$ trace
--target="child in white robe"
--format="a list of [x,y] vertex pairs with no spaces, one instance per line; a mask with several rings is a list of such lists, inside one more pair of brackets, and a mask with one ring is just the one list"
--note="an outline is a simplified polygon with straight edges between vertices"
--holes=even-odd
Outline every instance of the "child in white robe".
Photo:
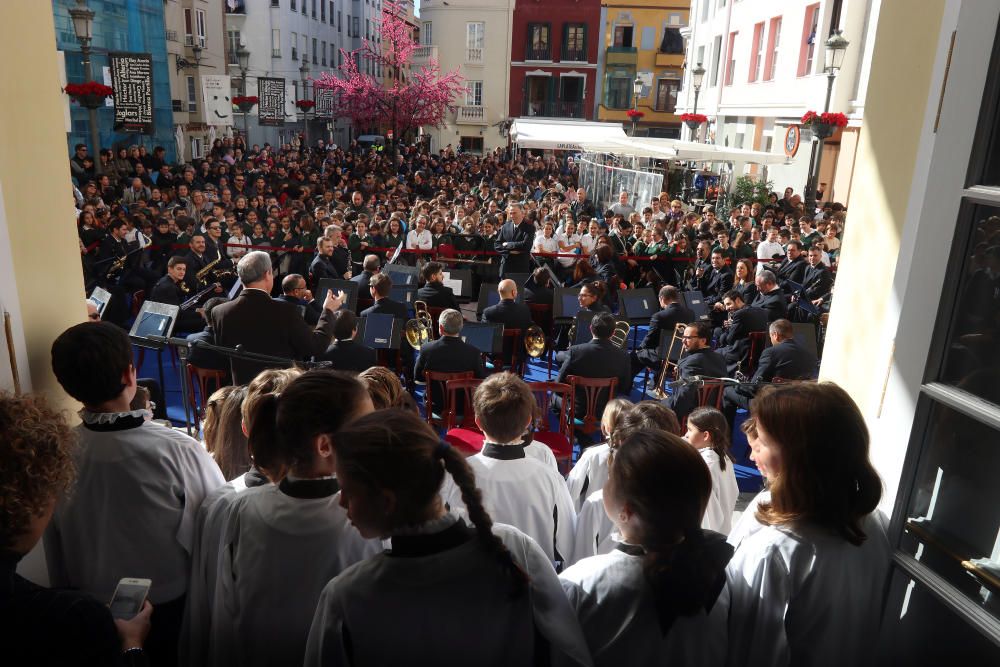
[[873,649],[878,643],[882,598],[892,552],[884,530],[884,517],[876,509],[881,496],[881,480],[868,460],[869,438],[864,419],[849,395],[834,384],[804,382],[772,385],[759,392],[752,403],[748,434],[753,458],[770,487],[750,505],[729,537],[738,549],[727,569],[732,606],[729,627],[730,665],[867,665],[875,660]]
[[609,451],[608,440],[613,432],[619,415],[625,410],[633,405],[628,399],[614,398],[606,404],[601,421],[601,430],[606,442],[585,448],[567,478],[567,484],[578,514],[589,495],[601,490],[607,478],[607,463]]
[[576,611],[595,665],[723,665],[726,657],[726,627],[728,608],[725,568],[734,551],[721,535],[700,528],[701,518],[711,492],[711,478],[699,455],[678,436],[656,428],[622,428],[617,431],[609,464],[609,478],[602,491],[604,507],[622,540],[611,553],[586,558],[566,570],[560,577],[564,589]]
[[[431,428],[413,412],[386,409],[366,416],[341,430],[335,439],[337,474],[342,486],[341,502],[354,526],[368,539],[390,538],[391,549],[347,569],[326,586],[316,608],[304,664],[308,667],[335,665],[526,665],[531,664],[590,665],[586,644],[546,554],[532,539],[513,527],[494,524],[484,508],[473,473],[461,453],[441,442]],[[469,522],[446,509],[439,492],[447,471],[465,499]]]
[[708,467],[712,477],[712,493],[702,523],[703,528],[728,535],[732,527],[732,517],[739,494],[738,486],[730,450],[730,427],[726,418],[720,411],[709,407],[695,409],[687,418],[687,431],[684,437],[689,444],[696,448]]
[[249,436],[251,451],[260,452],[276,447],[287,472],[278,484],[258,486],[234,497],[223,537],[211,623],[210,665],[250,665],[301,664],[315,606],[324,585],[347,567],[379,551],[380,544],[362,538],[348,523],[346,512],[340,507],[332,441],[334,433],[347,422],[372,411],[371,399],[363,385],[351,374],[330,370],[313,370],[296,377],[279,395],[269,394],[259,399]]

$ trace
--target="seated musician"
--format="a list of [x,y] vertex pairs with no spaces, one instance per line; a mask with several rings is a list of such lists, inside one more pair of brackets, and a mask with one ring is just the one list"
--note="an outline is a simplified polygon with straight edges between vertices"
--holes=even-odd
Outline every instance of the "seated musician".
[[780,263],[775,272],[778,283],[786,293],[786,295],[790,295],[793,291],[792,287],[788,284],[791,282],[802,284],[807,266],[802,248],[802,244],[800,241],[792,240],[786,244],[786,258]]
[[[419,352],[414,369],[414,376],[417,381],[425,382],[425,371],[446,372],[457,372],[472,371],[475,378],[484,378],[486,374],[481,352],[478,348],[462,340],[460,334],[465,320],[457,309],[446,309],[440,315],[438,325],[440,337],[423,345]],[[430,388],[434,405],[439,406],[443,404],[443,394],[442,389],[437,383]]]
[[784,292],[778,284],[776,276],[772,271],[766,269],[759,272],[755,280],[755,284],[758,292],[750,306],[757,308],[762,308],[768,311],[768,321],[771,322],[786,317],[787,305]]
[[381,262],[378,256],[374,254],[367,254],[361,262],[362,271],[351,277],[351,281],[358,283],[359,287],[358,292],[363,295],[368,293],[370,284],[372,277],[380,272]]
[[316,356],[318,361],[331,361],[334,370],[338,370],[358,373],[371,367],[377,365],[376,351],[356,339],[358,331],[357,317],[351,310],[343,309],[335,313],[335,318],[333,334],[334,340],[328,349],[321,355]]
[[766,348],[761,355],[754,374],[749,384],[727,387],[724,392],[723,411],[732,425],[738,408],[748,409],[750,402],[761,387],[777,378],[786,380],[809,379],[815,378],[818,371],[818,360],[815,354],[795,341],[792,323],[786,319],[779,319],[769,325],[770,347]]
[[710,268],[704,272],[698,280],[698,289],[702,292],[705,305],[713,307],[713,316],[717,317],[719,322],[722,322],[721,309],[715,307],[722,302],[725,294],[732,289],[734,278],[733,271],[726,264],[727,257],[724,250],[717,248],[711,252]]
[[[810,248],[807,254],[807,260],[808,264],[802,282],[803,288],[801,292],[793,298],[793,302],[801,299],[805,299],[818,308],[828,301],[834,282],[833,274],[823,262],[823,249],[817,245]],[[795,308],[795,319],[799,321],[811,321],[811,316],[804,309]]]
[[286,276],[282,281],[282,295],[278,296],[276,300],[284,301],[303,308],[303,317],[309,325],[314,326],[318,321],[321,314],[320,304],[315,301],[311,292],[307,287],[305,279],[302,275],[293,273]]
[[417,299],[425,302],[428,307],[460,309],[452,289],[444,284],[443,265],[438,262],[429,262],[423,266],[421,273],[426,284],[417,291]]
[[768,312],[762,308],[751,307],[744,302],[740,293],[732,289],[724,296],[724,306],[728,317],[715,332],[718,353],[725,357],[729,375],[734,374],[739,367],[748,357],[751,351],[750,334],[756,332],[763,332],[767,330],[768,322]]
[[[185,280],[187,269],[185,256],[172,256],[167,263],[167,273],[155,285],[148,299],[153,302],[179,306],[195,294],[187,285]],[[188,333],[198,331],[203,328],[203,318],[192,308],[180,311],[174,328],[177,333],[184,332]]]
[[[369,286],[369,293],[374,301],[373,305],[363,310],[359,315],[363,317],[373,314],[389,314],[398,320],[397,324],[402,327],[408,318],[408,310],[406,304],[393,300],[390,296],[392,285],[391,277],[385,273],[378,273],[372,277]],[[414,353],[413,348],[406,344],[402,344],[399,349],[403,363],[407,368],[411,368]]]
[[652,315],[647,333],[637,349],[631,353],[631,367],[633,376],[647,367],[654,369],[654,378],[658,379],[664,359],[660,355],[660,346],[672,338],[677,324],[681,323],[685,324],[694,321],[694,315],[682,302],[678,288],[666,284],[659,291],[658,298],[661,309]]
[[526,303],[552,305],[553,301],[553,288],[549,274],[544,268],[538,268],[532,274],[524,286],[524,296],[523,298]]
[[[483,322],[502,324],[506,330],[521,330],[522,340],[528,328],[534,324],[530,309],[526,304],[516,302],[518,292],[516,282],[510,279],[503,279],[498,286],[500,300],[497,304],[489,307],[484,310],[481,318]],[[511,364],[515,345],[511,339],[504,339],[503,363],[506,367]],[[523,354],[518,355],[523,358]]]
[[192,343],[188,358],[188,363],[199,368],[217,370],[230,371],[230,363],[228,357],[218,352],[197,345],[201,342],[215,344],[215,334],[211,324],[211,312],[217,306],[228,301],[223,297],[212,297],[206,301],[200,312],[204,324],[203,329],[187,336],[187,340]]
[[[583,316],[588,317],[592,314],[601,313],[611,313],[610,309],[604,302],[606,288],[603,282],[599,280],[590,280],[582,283],[578,296],[579,310],[575,317]],[[556,344],[557,349],[564,349],[573,343],[568,336],[571,325],[563,325],[557,333]],[[563,360],[562,356],[557,355],[556,361],[561,364]]]
[[317,255],[312,261],[309,267],[309,271],[313,286],[318,285],[320,280],[327,279],[342,279],[344,275],[343,268],[336,266],[333,260],[335,246],[332,239],[324,236],[317,240]]
[[696,384],[690,382],[696,376],[706,379],[726,377],[726,363],[724,358],[710,347],[711,329],[707,322],[697,321],[686,327],[683,338],[684,356],[679,360],[677,369],[678,383],[670,396],[663,400],[663,404],[672,409],[681,422],[698,406],[699,388]]
[[196,292],[206,285],[210,276],[205,275],[199,280],[198,273],[218,257],[210,256],[207,251],[205,235],[201,233],[196,233],[190,237],[189,251],[184,257],[187,270],[184,279],[190,289]]

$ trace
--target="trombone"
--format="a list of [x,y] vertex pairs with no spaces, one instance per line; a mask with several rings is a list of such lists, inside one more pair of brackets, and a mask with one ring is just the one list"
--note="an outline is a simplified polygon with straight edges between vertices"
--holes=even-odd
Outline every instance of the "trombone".
[[404,334],[409,345],[418,351],[422,346],[433,338],[433,319],[424,301],[414,301],[415,318],[406,322],[404,329]]
[[675,362],[671,360],[671,355],[677,343],[682,340],[687,324],[683,323],[676,323],[670,343],[665,352],[664,358],[659,380],[654,391],[658,396],[663,394],[667,376],[671,366],[677,367],[686,350],[682,344]]

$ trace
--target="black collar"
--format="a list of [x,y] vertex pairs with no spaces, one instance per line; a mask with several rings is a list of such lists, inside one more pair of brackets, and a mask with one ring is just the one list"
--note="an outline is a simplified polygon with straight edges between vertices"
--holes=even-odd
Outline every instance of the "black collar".
[[290,497],[300,499],[316,499],[329,497],[339,492],[339,485],[336,478],[305,479],[290,480],[287,476],[279,484],[279,491]]
[[482,455],[488,458],[500,460],[512,460],[525,458],[525,446],[521,444],[502,445],[486,442],[481,451]]
[[392,549],[387,552],[388,556],[403,557],[419,557],[432,555],[453,549],[464,544],[473,539],[473,531],[460,519],[447,528],[439,532],[431,534],[407,535],[400,535],[391,537]]
[[108,423],[83,423],[84,427],[91,431],[100,432],[108,432],[128,430],[141,426],[145,421],[144,417],[138,416],[125,415],[118,417],[115,421]]

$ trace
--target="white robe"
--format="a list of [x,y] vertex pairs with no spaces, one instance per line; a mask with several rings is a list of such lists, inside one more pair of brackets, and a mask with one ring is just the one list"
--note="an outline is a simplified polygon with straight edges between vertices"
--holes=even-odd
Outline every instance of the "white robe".
[[729,635],[731,665],[768,666],[794,665],[815,666],[865,665],[872,663],[879,635],[883,591],[892,551],[884,530],[884,516],[877,512],[864,518],[861,526],[868,538],[859,546],[854,546],[841,537],[813,524],[803,523],[792,526],[762,526],[754,517],[752,508],[748,508],[730,538],[738,540],[736,552],[727,569],[731,600]]
[[610,451],[608,443],[602,443],[584,449],[576,464],[572,469],[567,479],[567,485],[578,513],[586,499],[591,493],[602,489],[608,478],[608,462]]
[[494,524],[493,530],[510,551],[513,558],[529,577],[528,592],[512,599],[510,578],[498,575],[499,562],[474,539],[454,548],[425,556],[407,557],[379,554],[344,571],[326,586],[319,600],[307,643],[305,667],[336,667],[350,665],[435,665],[439,667],[482,665],[532,665],[536,632],[548,642],[552,665],[591,665],[585,641],[548,558],[533,540],[510,525]]
[[339,493],[321,498],[307,499],[290,497],[279,486],[269,485],[246,492],[237,497],[230,512],[216,588],[217,594],[212,606],[210,664],[242,667],[301,664],[311,621],[319,595],[328,582],[346,568],[382,550],[379,541],[365,540],[349,523],[345,511],[339,505]]
[[610,553],[615,548],[617,541],[611,536],[615,531],[614,524],[605,512],[603,501],[603,490],[598,490],[590,494],[583,503],[578,514],[571,562],[575,563],[587,558],[597,555]]
[[108,431],[92,431],[82,424],[75,429],[80,441],[76,455],[77,479],[71,493],[60,502],[45,535],[45,548],[52,587],[77,589],[101,600],[109,602],[121,577],[149,578],[152,583],[148,597],[154,605],[178,599],[187,592],[196,513],[205,495],[225,482],[217,464],[196,440],[163,425],[145,421],[129,429]]
[[721,469],[719,456],[712,448],[703,448],[698,450],[709,469],[712,481],[712,492],[703,519],[701,528],[728,535],[732,528],[732,517],[739,494],[739,490],[732,460],[726,460],[725,471]]
[[[484,506],[494,521],[514,526],[534,539],[551,560],[567,562],[572,553],[576,515],[563,478],[555,470],[530,456],[507,460],[489,458],[480,453],[466,459],[476,475],[476,484],[482,493]],[[465,511],[460,491],[449,475],[442,489],[442,497],[451,508]]]
[[554,454],[549,446],[537,440],[533,440],[532,442],[525,446],[525,452],[526,456],[537,460],[550,467],[558,473],[558,464]]
[[726,628],[730,594],[725,586],[710,611],[676,619],[664,637],[661,631],[653,599],[642,570],[642,557],[614,550],[610,553],[584,559],[562,573],[559,577],[565,592],[575,610],[596,666],[606,665],[610,667],[665,665],[689,665],[708,666],[724,664],[726,655]]

